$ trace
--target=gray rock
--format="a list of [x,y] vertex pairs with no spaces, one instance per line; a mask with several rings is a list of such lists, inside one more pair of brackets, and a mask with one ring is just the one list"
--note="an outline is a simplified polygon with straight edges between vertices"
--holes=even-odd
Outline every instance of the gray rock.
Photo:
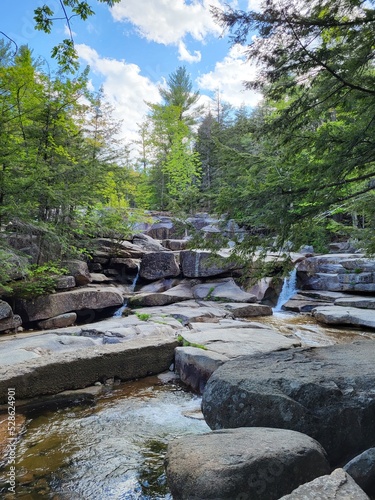
[[76,281],[74,277],[75,276],[62,276],[58,278],[57,278],[55,286],[56,290],[66,290],[73,289],[76,285]]
[[189,300],[178,295],[176,296],[172,294],[160,293],[140,293],[128,298],[128,304],[130,308],[149,307],[164,306],[185,300]]
[[322,323],[326,324],[343,325],[360,326],[375,329],[375,310],[360,309],[352,307],[332,306],[321,306],[313,309],[312,313],[316,320]]
[[86,285],[91,282],[91,278],[89,270],[86,262],[78,260],[67,260],[61,262],[61,266],[68,269],[70,274],[74,277],[77,286],[82,286]]
[[329,291],[324,290],[322,291],[314,291],[300,290],[298,293],[303,296],[312,299],[317,299],[320,301],[326,302],[333,303],[338,299],[343,298],[350,298],[355,297],[354,295],[350,295],[346,293]]
[[268,316],[273,314],[272,309],[270,306],[259,304],[224,304],[224,307],[231,312],[232,316],[236,318],[245,318],[261,316]]
[[5,318],[10,318],[13,314],[13,312],[11,306],[6,302],[2,300],[0,300],[0,320],[7,319]]
[[140,293],[161,293],[177,285],[181,282],[177,279],[169,278],[164,278],[160,280],[159,280],[149,283],[146,285],[141,286],[139,290]]
[[162,240],[170,238],[173,234],[174,229],[174,225],[172,221],[169,219],[170,220],[166,220],[152,224],[151,228],[147,231],[147,235],[155,239]]
[[199,324],[199,330],[181,331],[180,334],[186,342],[192,346],[201,346],[201,348],[193,347],[183,347],[176,349],[176,371],[184,383],[192,388],[195,392],[202,393],[208,379],[217,368],[227,361],[242,356],[262,352],[266,352],[300,346],[300,341],[287,338],[270,329],[254,327],[250,324],[239,325],[237,320],[230,323],[224,322],[215,325],[204,323]]
[[140,271],[140,277],[144,279],[152,281],[154,280],[158,280],[162,278],[175,277],[180,274],[180,270],[175,257],[174,253],[164,252],[152,252],[145,255],[141,262]]
[[369,309],[375,309],[375,297],[348,296],[350,297],[340,298],[336,299],[334,303],[335,305],[343,307],[351,307]]
[[182,382],[192,389],[193,391],[202,394],[207,381],[214,371],[225,362],[230,359],[226,356],[209,350],[205,350],[197,347],[185,346],[187,347],[177,347],[175,351],[175,370],[178,374]]
[[94,254],[94,262],[104,263],[98,258],[102,258],[106,259],[115,257],[130,258],[138,259],[143,257],[145,250],[138,245],[127,241],[121,241],[108,238],[96,238],[93,242],[96,248]]
[[281,289],[281,280],[279,284],[275,278],[267,277],[263,278],[246,290],[251,294],[256,296],[257,300],[269,305],[276,305],[278,296],[279,296]]
[[91,273],[91,279],[92,283],[99,283],[99,284],[103,283],[107,283],[112,281],[112,279],[104,274],[100,273]]
[[36,321],[51,318],[65,313],[87,309],[93,310],[97,310],[109,307],[115,307],[123,304],[123,297],[121,293],[114,288],[109,286],[98,286],[94,287],[83,287],[72,290],[39,297],[33,300],[18,300],[16,304],[16,309],[25,322]]
[[168,481],[174,500],[232,500],[236,499],[267,500],[276,500],[302,483],[329,472],[329,466],[323,449],[316,441],[300,433],[280,429],[254,428],[242,428],[225,430],[194,436],[187,436],[173,441],[169,444],[166,459],[166,469]]
[[375,259],[356,258],[352,258],[352,259],[343,260],[342,259],[341,264],[345,269],[354,271],[359,272],[357,271],[366,272],[375,272]]
[[354,480],[367,494],[371,495],[375,495],[375,448],[370,448],[359,455],[346,464],[343,468]]
[[207,383],[203,396],[202,407],[205,418],[212,429],[249,426],[254,427],[261,426],[290,429],[302,432],[314,438],[321,443],[335,465],[345,457],[355,455],[375,441],[375,394],[374,390],[375,376],[373,365],[375,353],[375,341],[360,341],[352,344],[345,344],[325,347],[298,349],[244,357],[226,363],[215,371]]
[[210,252],[204,251],[193,251],[187,250],[181,252],[180,256],[183,275],[188,278],[194,278],[218,276],[240,268],[240,265],[229,258],[229,257],[219,253],[219,255],[214,257]]
[[77,318],[77,314],[73,312],[67,313],[45,320],[39,322],[38,325],[39,328],[44,329],[62,328],[70,326],[74,324]]
[[189,240],[166,239],[168,240],[163,240],[162,245],[166,248],[173,251],[179,251],[187,249],[188,241]]
[[195,322],[206,322],[210,323],[217,322],[221,319],[230,316],[229,312],[218,304],[213,302],[207,302],[203,306],[192,300],[188,300],[162,307],[152,307],[139,310],[138,312],[142,313],[142,312],[154,315],[165,316],[170,316],[181,322],[181,324],[186,325]]
[[194,298],[199,299],[220,300],[225,301],[250,303],[256,301],[256,296],[246,292],[239,287],[232,278],[228,278],[215,282],[207,282],[203,284],[196,285],[193,289]]
[[305,312],[311,312],[313,309],[322,305],[326,305],[326,301],[315,300],[311,298],[298,294],[294,296],[284,304],[283,303],[282,309],[289,311],[298,312],[300,313]]
[[135,244],[147,252],[165,252],[169,250],[159,242],[149,235],[140,233],[140,234],[135,235],[133,238],[133,243]]
[[4,332],[5,331],[13,331],[20,327],[22,324],[22,320],[20,316],[16,314],[14,315],[12,314],[11,316],[0,320],[0,331]]
[[115,266],[121,267],[125,269],[125,271],[132,272],[137,272],[139,268],[140,264],[140,259],[128,258],[116,257],[110,259],[110,266],[112,266],[117,267]]
[[192,344],[197,344],[204,347],[208,350],[227,357],[231,359],[236,358],[241,356],[287,349],[293,347],[300,346],[300,341],[295,339],[291,339],[284,336],[271,329],[264,329],[248,327],[249,328],[227,328],[223,326],[220,328],[211,328],[210,324],[202,325],[202,331],[191,331],[181,332],[181,334],[186,341]]
[[[98,380],[103,382],[109,378],[124,380],[129,380],[167,371],[174,358],[174,350],[177,345],[176,340],[171,338],[169,334],[158,333],[121,343],[106,345],[95,345],[90,347],[57,352],[47,355],[35,355],[34,359],[28,359],[27,362],[14,363],[5,366],[0,362],[0,404],[6,403],[7,387],[14,387],[18,398],[23,399],[49,394],[54,394],[67,390],[82,388],[95,384]],[[91,339],[81,339],[86,341]]]
[[347,473],[341,469],[336,469],[329,475],[325,475],[317,478],[310,482],[299,487],[290,494],[284,496],[279,500],[353,500],[370,500],[368,496],[365,493]]

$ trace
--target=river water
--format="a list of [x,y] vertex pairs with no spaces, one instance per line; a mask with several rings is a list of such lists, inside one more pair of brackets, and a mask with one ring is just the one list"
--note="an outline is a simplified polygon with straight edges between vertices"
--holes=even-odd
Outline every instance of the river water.
[[177,383],[163,383],[159,377],[149,377],[142,380],[123,384],[110,390],[107,394],[100,397],[96,405],[92,407],[76,407],[45,413],[26,421],[26,429],[18,444],[16,469],[17,485],[16,496],[7,493],[4,469],[0,481],[0,498],[36,500],[44,498],[56,500],[104,500],[171,499],[166,483],[163,461],[167,444],[170,439],[186,434],[207,432],[209,428],[203,420],[199,419],[200,398],[186,391]]
[[[0,471],[0,498],[9,499],[39,500],[44,498],[55,500],[100,500],[171,499],[166,482],[163,463],[167,444],[174,437],[205,432],[210,430],[203,420],[199,419],[200,398],[184,390],[178,382],[162,375],[119,385],[108,389],[99,397],[95,406],[85,407],[73,407],[43,413],[26,420],[23,433],[18,442],[16,453],[17,458],[16,469],[17,485],[16,496],[8,493],[5,478],[6,470]],[[271,316],[256,320],[266,324],[286,335],[295,335],[305,346],[331,345],[336,343],[349,342],[365,337],[371,337],[371,333],[361,330],[326,328],[316,324],[311,316],[279,312]]]

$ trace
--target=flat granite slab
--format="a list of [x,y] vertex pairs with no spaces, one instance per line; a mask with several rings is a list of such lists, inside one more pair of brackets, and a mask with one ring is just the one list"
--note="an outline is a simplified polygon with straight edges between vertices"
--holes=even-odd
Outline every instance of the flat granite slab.
[[375,310],[371,309],[362,309],[353,307],[335,306],[323,306],[315,308],[312,313],[316,320],[324,324],[339,325],[346,325],[363,327],[375,329]]
[[109,378],[128,380],[167,371],[174,359],[174,350],[178,344],[177,340],[167,333],[159,333],[117,344],[101,345],[60,352],[55,352],[49,355],[40,356],[14,365],[2,365],[0,369],[0,404],[6,402],[8,388],[15,388],[16,398],[23,399],[50,394],[55,394],[66,390],[79,389],[92,385],[99,381],[103,382]]

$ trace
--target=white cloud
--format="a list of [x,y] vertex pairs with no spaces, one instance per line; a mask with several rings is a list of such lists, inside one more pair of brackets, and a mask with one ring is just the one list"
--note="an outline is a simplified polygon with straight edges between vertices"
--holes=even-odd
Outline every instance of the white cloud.
[[244,86],[244,82],[249,81],[254,81],[257,76],[257,69],[255,65],[247,61],[244,49],[241,45],[234,45],[230,50],[228,54],[223,60],[216,63],[214,70],[201,76],[197,79],[197,83],[202,90],[219,91],[223,100],[235,106],[240,106],[244,104],[248,106],[254,106],[258,104],[261,99],[261,95],[251,90],[246,90]]
[[105,94],[110,103],[114,106],[114,118],[123,121],[122,132],[126,140],[130,141],[137,138],[137,123],[141,122],[149,109],[145,102],[160,102],[159,87],[146,77],[141,75],[139,66],[135,64],[129,64],[123,61],[113,59],[103,58],[92,48],[84,44],[77,44],[76,48],[80,58],[90,65],[92,71],[102,77],[103,81],[102,85]]
[[66,23],[64,26],[64,35],[68,36],[70,38],[71,36],[75,37],[77,36],[77,32],[76,34],[73,30],[70,30],[68,25]]
[[256,11],[257,12],[261,11],[261,7],[263,3],[263,0],[248,0],[248,10]]
[[137,0],[123,0],[111,9],[113,18],[117,21],[129,21],[137,27],[140,34],[148,40],[167,45],[172,44],[177,44],[187,35],[191,35],[195,40],[203,41],[208,34],[220,34],[221,28],[214,21],[210,12],[211,6],[222,6],[220,0],[195,0],[186,4],[184,0],[153,0],[147,3]]
[[201,52],[199,51],[194,51],[194,54],[192,54],[188,51],[184,42],[180,41],[178,45],[179,54],[178,59],[182,61],[186,61],[190,63],[199,62],[201,61]]

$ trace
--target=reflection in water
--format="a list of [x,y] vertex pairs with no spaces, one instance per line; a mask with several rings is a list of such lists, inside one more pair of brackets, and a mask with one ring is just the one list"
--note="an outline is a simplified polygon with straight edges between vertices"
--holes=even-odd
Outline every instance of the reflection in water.
[[[100,398],[96,407],[64,409],[39,416],[28,423],[27,429],[17,448],[17,498],[34,499],[46,498],[66,500],[139,499],[171,499],[166,483],[163,462],[168,441],[183,434],[207,432],[209,428],[204,421],[185,417],[184,412],[193,412],[200,407],[200,398],[184,391],[176,384],[161,385],[158,377],[150,377],[143,380],[125,384]],[[1,498],[7,499],[4,484],[4,470],[2,472],[0,487]]]

